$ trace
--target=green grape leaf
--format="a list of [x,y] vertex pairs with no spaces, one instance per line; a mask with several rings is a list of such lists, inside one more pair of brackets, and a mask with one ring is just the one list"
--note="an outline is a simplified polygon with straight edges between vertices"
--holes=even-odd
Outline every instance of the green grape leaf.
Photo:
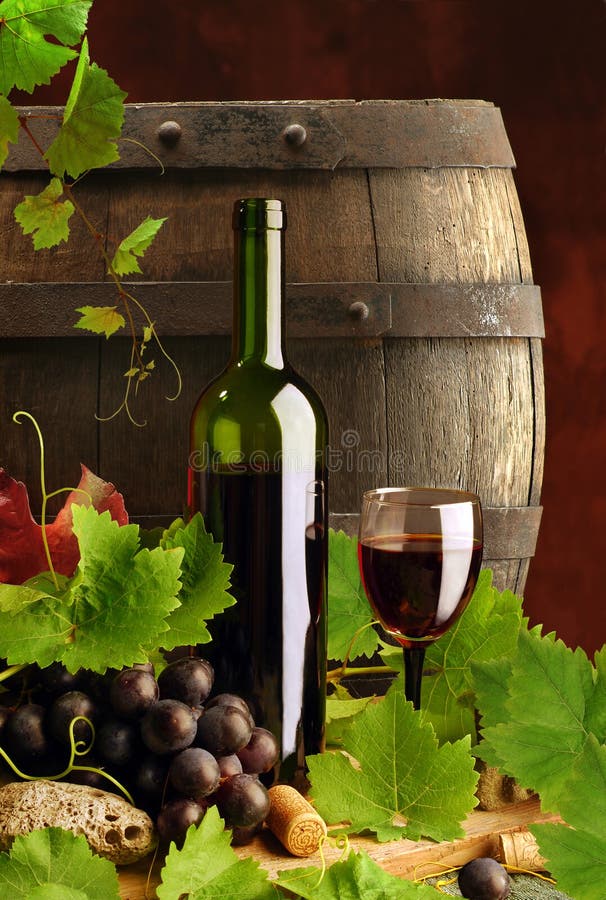
[[317,867],[298,868],[280,872],[276,883],[281,887],[306,900],[388,900],[435,900],[436,892],[434,888],[401,879],[385,871],[364,852],[351,851],[346,860],[333,863],[321,877]]
[[61,180],[57,178],[52,178],[48,186],[36,195],[29,195],[16,207],[14,212],[15,218],[22,228],[24,234],[33,234],[33,243],[36,250],[55,246],[69,238],[69,220],[74,211],[74,207],[69,199],[61,200],[64,190]]
[[560,888],[579,900],[603,900],[606,881],[606,746],[601,745],[594,735],[589,735],[581,752],[572,766],[569,780],[559,799],[559,811],[569,826],[546,824],[529,826],[537,839],[541,853],[548,861],[548,868],[556,879]]
[[[4,0],[0,5],[0,93],[6,95],[15,87],[31,93],[36,85],[48,84],[53,76],[71,59],[78,54],[69,48],[80,40],[86,28],[88,13],[93,0],[30,0],[26,3],[21,0]],[[55,38],[61,43],[46,41],[47,34]]]
[[[479,755],[486,759],[486,748],[498,760],[503,771],[539,793],[546,808],[557,807],[558,797],[565,784],[575,760],[581,752],[588,734],[586,718],[589,711],[591,724],[596,722],[595,696],[597,691],[603,697],[603,678],[597,679],[593,667],[582,649],[571,650],[564,643],[549,636],[541,637],[536,631],[530,632],[521,631],[516,652],[511,658],[511,675],[508,680],[504,714],[502,701],[497,701],[497,709],[491,708],[492,692],[483,692],[480,712],[499,722],[482,729],[483,740],[478,746]],[[606,735],[601,733],[596,736],[603,743]]]
[[[116,274],[120,276],[133,273],[142,273],[136,257],[142,257],[167,218],[155,219],[148,216],[136,229],[120,242],[112,261],[112,267]],[[152,337],[148,330],[148,336],[144,336],[144,341]]]
[[8,147],[9,143],[16,143],[19,135],[19,117],[17,111],[5,96],[0,95],[0,170],[4,164],[8,155]]
[[100,307],[84,306],[76,309],[76,312],[81,313],[81,317],[74,325],[74,327],[90,331],[96,334],[105,334],[107,339],[118,330],[124,327],[126,323],[124,317],[118,312],[116,307]]
[[181,851],[172,843],[161,873],[161,883],[157,889],[158,900],[177,900],[185,896],[190,900],[274,900],[277,896],[275,889],[268,879],[267,872],[259,868],[259,864],[250,857],[240,860],[230,845],[231,833],[224,830],[224,825],[214,804],[207,811],[199,827],[190,826]]
[[362,712],[373,699],[373,697],[352,698],[346,688],[341,685],[337,685],[335,692],[326,698],[326,742],[328,746],[342,744],[344,728],[351,724],[355,716]]
[[515,650],[522,622],[522,600],[509,591],[499,592],[492,586],[492,571],[484,570],[480,574],[475,591],[465,611],[445,634],[426,649],[425,668],[430,673],[423,681],[422,708],[424,720],[431,722],[440,740],[455,740],[469,733],[475,741],[474,705],[475,697],[471,666],[476,662],[507,657]]
[[357,541],[341,531],[336,532],[331,529],[329,533],[328,611],[328,657],[340,661],[344,660],[356,632],[361,629],[351,649],[350,659],[362,656],[371,657],[379,645],[378,635],[371,625],[374,617],[365,594],[360,577],[357,552]]
[[178,521],[165,533],[161,541],[161,547],[165,549],[181,548],[185,550],[182,565],[182,585],[179,595],[180,606],[169,615],[167,622],[169,629],[162,639],[162,646],[168,650],[180,646],[203,643],[210,641],[210,634],[204,623],[236,602],[228,591],[233,566],[223,561],[221,544],[214,542],[212,536],[206,530],[202,516],[197,512],[186,525],[179,526]]
[[58,828],[45,828],[15,838],[9,853],[0,853],[0,896],[16,900],[120,900],[118,877],[114,865],[109,861],[93,854],[84,836]]
[[594,689],[587,702],[585,714],[585,726],[587,730],[600,737],[602,742],[606,741],[606,644],[601,650],[596,653],[594,657],[595,670]]
[[82,667],[103,673],[109,665],[119,668],[147,660],[147,648],[160,646],[163,634],[168,630],[167,616],[178,604],[180,564],[184,550],[138,549],[138,525],[120,525],[112,520],[108,511],[100,514],[92,507],[72,505],[73,531],[78,540],[81,557],[76,573],[72,578],[59,580],[59,591],[55,592],[48,576],[33,579],[21,586],[0,585],[0,654],[14,664],[27,663],[35,660],[43,667],[60,660],[71,673]]
[[118,159],[119,155],[115,141],[120,135],[124,118],[124,100],[126,96],[105,71],[89,61],[88,44],[85,38],[83,42],[76,73],[64,112],[63,122],[56,137],[45,154],[52,173],[62,178],[65,172],[74,178],[91,168],[104,166]]
[[[508,684],[512,671],[511,661],[505,657],[501,659],[472,664],[472,676],[478,710],[482,711],[481,720],[482,730],[497,725],[507,719],[506,703],[508,695]],[[486,764],[499,768],[502,764],[491,742],[482,742],[481,755]]]
[[462,837],[464,833],[460,824],[477,803],[474,792],[477,781],[469,738],[439,747],[432,726],[421,723],[420,717],[399,691],[390,688],[384,699],[367,707],[344,733],[343,748],[356,762],[356,767],[342,751],[307,757],[311,789],[318,811],[328,823],[346,823],[344,830],[358,833],[364,830],[376,832],[379,842],[404,837],[415,840],[423,836],[439,841]]
[[[509,591],[499,593],[492,585],[492,572],[484,569],[480,574],[474,594],[462,615],[444,635],[427,648],[424,666],[421,709],[422,720],[432,724],[440,741],[452,741],[469,734],[475,742],[475,689],[472,672],[473,666],[481,662],[508,657],[515,650],[522,621],[522,600]],[[385,664],[403,674],[403,656],[401,648],[382,643],[381,658]]]

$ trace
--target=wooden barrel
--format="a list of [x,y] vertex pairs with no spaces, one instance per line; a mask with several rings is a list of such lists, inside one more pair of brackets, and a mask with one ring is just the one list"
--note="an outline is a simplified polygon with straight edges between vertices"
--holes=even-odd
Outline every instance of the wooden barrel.
[[[80,460],[122,489],[131,515],[149,520],[180,514],[185,497],[189,413],[201,388],[227,359],[231,316],[232,202],[241,195],[278,196],[288,204],[287,261],[290,360],[324,397],[331,423],[331,511],[335,525],[353,530],[363,489],[399,483],[452,486],[478,491],[486,511],[486,564],[493,568],[497,585],[521,592],[537,537],[544,442],[543,382],[540,340],[543,328],[539,288],[533,285],[527,242],[512,173],[514,161],[498,108],[480,101],[339,101],[290,103],[150,104],[127,107],[125,135],[148,146],[164,162],[164,173],[137,143],[121,143],[121,162],[86,178],[76,190],[97,230],[119,241],[147,215],[169,218],[143,263],[144,275],[132,291],[146,305],[183,373],[183,392],[174,404],[162,399],[175,388],[170,367],[156,354],[157,374],[143,385],[133,409],[148,426],[136,429],[122,414],[108,422],[96,421],[120,405],[130,348],[125,339],[95,339],[73,329],[76,306],[117,303],[102,262],[83,226],[76,223],[70,244],[36,253],[13,220],[13,208],[25,193],[37,193],[49,178],[42,161],[23,133],[0,178],[0,231],[4,251],[0,289],[0,394],[2,465],[30,485],[37,481],[37,449],[31,432],[9,421],[18,407],[35,413],[47,439],[48,489],[77,482]],[[44,146],[53,134],[52,109],[30,108],[31,128]]]

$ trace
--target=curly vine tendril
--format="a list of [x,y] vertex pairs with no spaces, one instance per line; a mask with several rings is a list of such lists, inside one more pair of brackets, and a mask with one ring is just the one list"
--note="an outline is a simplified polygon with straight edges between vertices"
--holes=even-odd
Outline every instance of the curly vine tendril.
[[[32,776],[21,771],[2,747],[0,745],[0,755],[19,778],[28,781],[46,780],[51,781],[56,781],[66,777],[71,771],[86,771],[95,773],[100,775],[109,781],[120,790],[129,802],[134,806],[134,801],[128,790],[116,779],[108,773],[95,767],[75,765],[74,761],[76,757],[83,756],[91,750],[95,739],[95,731],[93,723],[86,716],[76,716],[69,723],[70,755],[69,761],[65,770],[58,774],[41,776]],[[75,726],[78,721],[84,721],[91,729],[91,736],[90,743],[75,739],[74,730]]]
[[50,493],[46,492],[45,467],[45,448],[43,435],[37,421],[31,413],[19,409],[13,415],[12,419],[17,424],[21,424],[21,417],[27,418],[32,423],[37,435],[40,451],[40,466],[39,473],[42,498],[41,511],[41,531],[44,550],[48,567],[56,590],[59,590],[59,584],[52,560],[46,530],[46,509],[48,500],[65,492],[76,492],[84,494],[91,503],[92,499],[90,494],[81,488],[62,487]]

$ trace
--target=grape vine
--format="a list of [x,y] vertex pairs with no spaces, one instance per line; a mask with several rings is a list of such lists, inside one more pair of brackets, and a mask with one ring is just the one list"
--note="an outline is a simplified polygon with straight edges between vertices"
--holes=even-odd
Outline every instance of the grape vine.
[[[39,194],[26,196],[15,208],[14,215],[24,234],[31,235],[35,249],[52,248],[70,239],[70,218],[75,214],[83,223],[104,263],[107,272],[116,289],[116,304],[112,306],[82,306],[75,311],[81,314],[74,327],[108,337],[125,329],[131,339],[129,363],[124,374],[126,381],[121,403],[107,416],[97,417],[106,421],[124,412],[133,424],[142,426],[133,413],[132,400],[142,382],[150,377],[155,369],[155,360],[150,357],[149,348],[153,345],[173,368],[176,379],[176,390],[166,398],[174,401],[181,393],[181,375],[177,365],[165,348],[146,309],[122,282],[123,276],[141,272],[139,262],[167,219],[147,217],[129,234],[113,245],[113,253],[106,248],[109,237],[98,230],[78,198],[78,186],[90,170],[105,166],[119,159],[118,143],[122,138],[125,94],[104,70],[90,60],[86,29],[91,0],[0,0],[0,170],[8,157],[10,144],[16,144],[22,131],[48,166],[50,182]],[[16,89],[32,93],[36,86],[49,83],[65,64],[78,58],[75,74],[56,135],[48,147],[43,147],[36,132],[36,115],[26,116],[11,103],[10,94]]]

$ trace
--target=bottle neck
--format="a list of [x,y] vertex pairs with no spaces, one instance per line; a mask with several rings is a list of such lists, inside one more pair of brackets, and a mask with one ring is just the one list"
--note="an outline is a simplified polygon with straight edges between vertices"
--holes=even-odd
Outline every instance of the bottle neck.
[[232,351],[231,363],[237,365],[253,362],[259,362],[270,368],[281,369],[285,367],[284,340],[284,306],[283,231],[274,229],[246,229],[235,231],[234,284],[234,305]]

